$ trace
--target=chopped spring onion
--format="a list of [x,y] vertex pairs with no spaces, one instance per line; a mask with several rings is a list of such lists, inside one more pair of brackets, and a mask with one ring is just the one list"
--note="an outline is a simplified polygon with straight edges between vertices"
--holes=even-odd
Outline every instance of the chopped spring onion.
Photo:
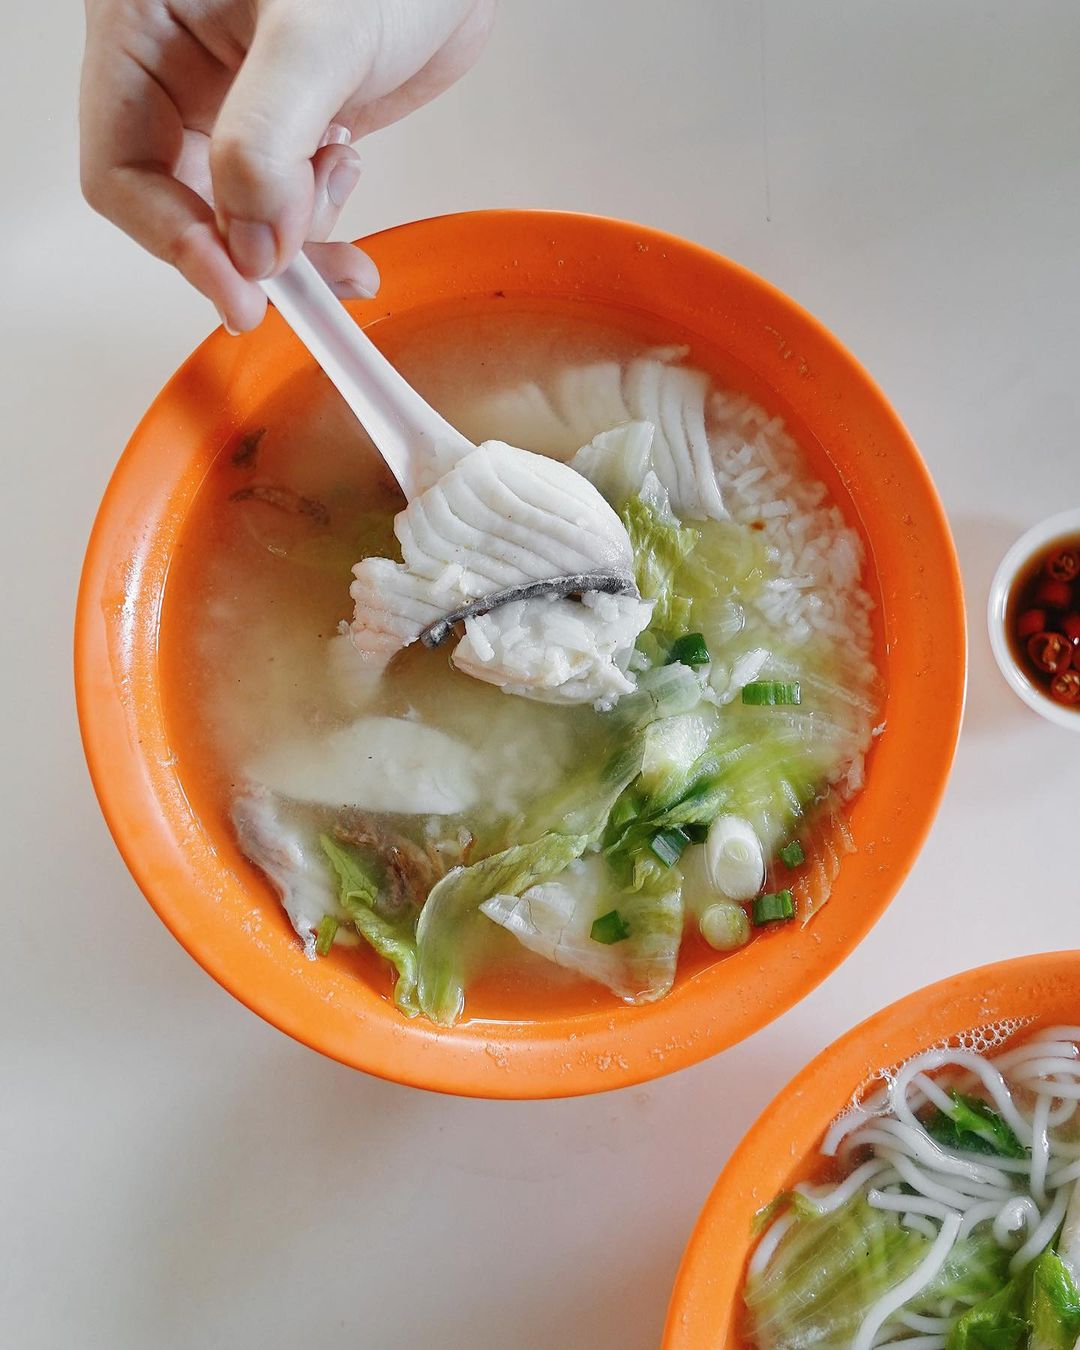
[[679,663],[694,668],[709,664],[711,658],[702,633],[689,633],[681,636],[673,643],[668,656],[668,664]]
[[670,827],[658,831],[651,839],[650,848],[655,855],[665,866],[670,867],[678,862],[683,852],[690,842],[690,836],[680,827]]
[[730,902],[721,902],[709,906],[700,917],[699,925],[702,936],[709,945],[718,951],[729,951],[745,945],[750,936],[750,925],[745,912],[741,906]]
[[591,926],[590,934],[591,940],[607,945],[612,945],[626,939],[630,933],[630,929],[617,910],[612,910],[596,919]]
[[769,922],[790,920],[794,917],[795,909],[792,892],[786,889],[778,892],[760,896],[754,901],[752,915],[754,925],[759,926]]
[[709,832],[709,824],[705,822],[690,822],[680,827],[687,835],[691,843],[696,844],[702,844],[705,842]]
[[746,684],[742,690],[742,701],[744,705],[762,706],[798,705],[802,701],[799,682],[786,682],[771,680],[762,680]]
[[714,887],[724,898],[740,902],[750,900],[760,892],[765,882],[765,861],[761,844],[752,825],[744,818],[729,814],[721,814],[714,819],[710,827],[706,845],[707,868]]
[[328,914],[323,916],[317,928],[315,951],[320,956],[327,956],[334,942],[339,926],[338,918]]
[[794,840],[779,850],[778,856],[786,866],[793,868],[802,864],[805,860],[805,854],[800,841]]

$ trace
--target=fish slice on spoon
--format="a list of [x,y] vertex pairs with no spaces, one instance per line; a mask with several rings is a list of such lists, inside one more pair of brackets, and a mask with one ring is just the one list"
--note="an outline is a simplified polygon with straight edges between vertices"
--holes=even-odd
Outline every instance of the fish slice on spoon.
[[[476,447],[430,407],[368,339],[302,252],[283,273],[262,283],[271,300],[348,403],[399,483],[409,505],[394,521],[405,563],[369,558],[358,569],[352,592],[358,608],[352,634],[360,650],[385,656],[418,639],[433,647],[448,639],[456,624],[510,605],[599,593],[636,599],[631,545],[620,519],[588,479],[558,461],[492,440]],[[468,672],[489,678],[481,668]]]
[[[283,273],[262,283],[267,295],[345,399],[395,477],[407,501],[413,501],[477,448],[427,403],[365,335],[307,257],[301,252]],[[598,516],[612,515],[615,527],[592,542],[580,539],[581,551],[596,560],[595,576],[535,576],[528,586],[530,597],[543,593],[536,586],[542,582],[552,594],[565,596],[596,589],[612,592],[633,592],[632,559],[624,529],[593,485],[569,467],[534,453],[516,449],[513,459],[516,472],[532,466],[558,491],[563,492],[566,524],[575,529],[595,528]],[[501,482],[510,474],[505,457],[493,452],[486,457],[491,471]],[[505,587],[491,598],[500,605],[518,597]],[[589,582],[575,588],[573,581]]]

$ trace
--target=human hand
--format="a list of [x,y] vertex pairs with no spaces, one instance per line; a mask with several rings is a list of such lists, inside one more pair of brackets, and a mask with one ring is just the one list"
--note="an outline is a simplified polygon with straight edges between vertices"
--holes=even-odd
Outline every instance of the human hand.
[[[258,279],[280,273],[307,240],[325,240],[359,176],[361,162],[349,142],[398,119],[438,95],[470,67],[486,39],[496,0],[86,0],[87,30],[80,103],[82,187],[88,203],[154,254],[171,263],[216,306],[225,326],[236,333],[259,325],[267,305]],[[372,259],[346,243],[316,243],[307,250],[339,295],[371,297],[379,285]]]

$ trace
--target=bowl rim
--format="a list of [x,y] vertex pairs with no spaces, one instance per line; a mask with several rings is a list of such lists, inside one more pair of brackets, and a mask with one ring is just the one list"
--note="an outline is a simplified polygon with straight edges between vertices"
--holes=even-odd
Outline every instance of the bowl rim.
[[[777,1158],[787,1158],[787,1170],[797,1169],[805,1155],[792,1153],[791,1122],[795,1115],[800,1132],[808,1114],[814,1116],[813,1140],[820,1140],[837,1111],[815,1113],[807,1106],[824,1092],[828,1101],[854,1093],[865,1079],[866,1066],[888,1067],[946,1037],[1001,1021],[1028,1021],[1024,1014],[999,1001],[1019,986],[1036,990],[1052,980],[1080,990],[1080,948],[1010,958],[962,971],[907,994],[859,1022],[828,1045],[782,1087],[756,1119],[724,1165],[695,1220],[677,1270],[664,1327],[661,1350],[741,1350],[746,1344],[730,1323],[718,1330],[708,1306],[698,1301],[698,1292],[722,1282],[724,1295],[737,1297],[750,1244],[740,1236],[732,1240],[732,1223],[746,1217],[748,1240],[750,1214],[746,1214],[747,1195],[754,1193],[748,1180]],[[918,1032],[916,1047],[889,1058],[890,1037],[897,1030]],[[738,1267],[729,1262],[719,1277],[713,1247],[727,1254],[738,1248]],[[760,1207],[776,1195],[762,1191],[755,1202]]]
[[1059,706],[1031,681],[1014,656],[1007,638],[1006,625],[1009,594],[1017,574],[1035,553],[1061,535],[1080,532],[1080,507],[1056,513],[1038,522],[1025,531],[1009,548],[998,565],[991,583],[987,605],[986,617],[991,647],[998,667],[1009,686],[1027,706],[1046,720],[1071,731],[1080,732],[1080,713]]
[[[162,878],[163,868],[184,866],[176,836],[160,830],[140,775],[146,767],[123,722],[101,625],[104,580],[114,532],[122,523],[126,482],[163,407],[205,360],[237,341],[216,330],[192,353],[160,391],[136,427],[109,481],[87,547],[76,608],[75,681],[80,730],[92,782],[114,842],[144,895],[174,936],[219,984],[272,1025],[333,1059],[396,1082],[468,1096],[515,1099],[572,1096],[645,1082],[715,1054],[765,1025],[801,999],[851,953],[891,902],[925,841],[947,783],[956,748],[965,694],[967,649],[961,577],[947,518],[925,464],[896,412],[865,368],[823,324],[774,285],[725,256],[661,230],[587,213],[500,209],[438,216],[397,226],[356,242],[377,255],[392,247],[418,258],[445,237],[508,236],[518,242],[562,233],[625,252],[650,249],[754,294],[761,307],[780,309],[809,342],[817,344],[867,403],[890,445],[903,447],[903,470],[916,490],[937,564],[934,602],[948,621],[938,643],[949,659],[942,704],[934,710],[933,769],[919,786],[918,803],[876,892],[847,917],[841,937],[779,963],[772,988],[739,1015],[701,1003],[687,987],[705,988],[697,976],[657,1003],[631,1008],[610,1007],[578,1018],[514,1023],[466,1023],[450,1030],[406,1023],[385,999],[382,1011],[345,1031],[330,1029],[293,1005],[282,981],[255,984],[230,967],[221,933],[195,921]],[[752,945],[759,963],[766,943],[780,935],[766,934]],[[155,853],[167,849],[171,857],[161,864]],[[579,1042],[569,1063],[567,1041]],[[396,1025],[384,1026],[387,1008]]]

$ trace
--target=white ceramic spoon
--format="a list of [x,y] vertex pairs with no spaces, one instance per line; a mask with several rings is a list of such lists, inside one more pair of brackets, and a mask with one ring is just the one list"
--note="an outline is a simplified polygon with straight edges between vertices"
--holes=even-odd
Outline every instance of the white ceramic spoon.
[[[262,283],[267,295],[346,400],[393,473],[409,502],[431,488],[458,463],[478,449],[422,399],[366,336],[306,256],[301,252],[283,273]],[[448,638],[455,624],[470,615],[484,613],[514,601],[540,597],[582,595],[589,591],[636,594],[630,541],[621,522],[590,482],[565,464],[494,443],[486,465],[513,497],[512,476],[520,473],[521,457],[536,461],[539,481],[559,479],[561,520],[551,525],[561,535],[567,522],[578,526],[586,544],[574,554],[595,558],[595,566],[566,575],[547,576],[523,575],[520,583],[488,595],[473,597],[419,634],[426,645],[435,647]]]
[[283,273],[262,283],[267,295],[345,399],[393,473],[408,501],[433,483],[457,461],[476,448],[422,398],[365,335],[309,259],[301,251]]

